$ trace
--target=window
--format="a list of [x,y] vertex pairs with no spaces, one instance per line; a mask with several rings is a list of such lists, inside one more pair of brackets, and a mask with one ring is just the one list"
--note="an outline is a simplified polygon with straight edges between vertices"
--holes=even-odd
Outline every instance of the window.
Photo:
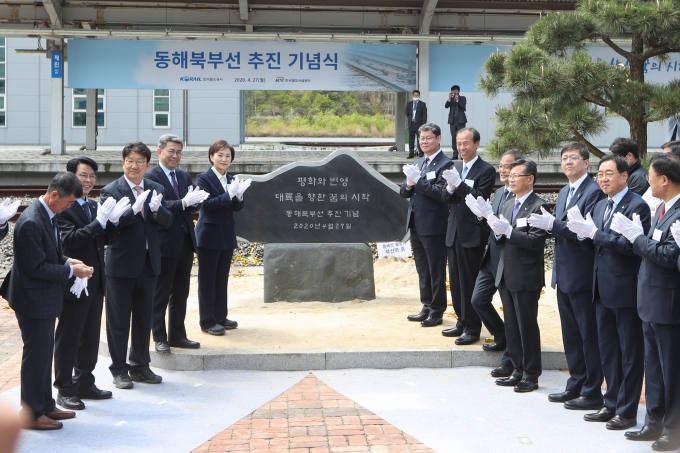
[[0,38],[0,127],[6,127],[6,59],[6,38]]
[[170,128],[170,120],[169,116],[170,108],[170,90],[166,89],[154,89],[154,128]]
[[[86,127],[86,89],[78,89],[74,88],[72,96],[73,101],[72,116],[72,127]],[[102,128],[106,126],[105,117],[105,89],[97,89],[97,111],[98,127]]]

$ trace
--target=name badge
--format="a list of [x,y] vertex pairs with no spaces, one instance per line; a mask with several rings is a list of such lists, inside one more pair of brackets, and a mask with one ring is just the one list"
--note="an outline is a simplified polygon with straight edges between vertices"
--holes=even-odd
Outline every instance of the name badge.
[[516,219],[516,227],[527,227],[527,218],[518,218],[520,219]]
[[432,180],[436,178],[436,173],[435,171],[431,171],[426,173],[426,179],[428,180]]
[[470,179],[465,179],[464,181],[467,186],[473,188],[474,186],[475,181]]
[[661,230],[657,229],[655,229],[652,236],[652,239],[656,241],[660,241],[661,240],[662,232]]

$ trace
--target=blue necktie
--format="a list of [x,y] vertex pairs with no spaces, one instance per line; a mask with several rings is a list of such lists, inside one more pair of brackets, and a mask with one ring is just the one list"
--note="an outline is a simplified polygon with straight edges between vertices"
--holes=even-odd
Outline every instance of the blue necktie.
[[567,197],[566,202],[565,209],[569,206],[571,199],[575,190],[574,186],[570,187],[569,193]]
[[502,212],[503,207],[507,199],[509,194],[509,190],[508,189],[504,189],[504,191],[501,197],[496,214],[497,215]]
[[521,202],[518,200],[516,200],[515,203],[512,216],[512,222],[514,222],[518,212],[521,205]]
[[465,180],[466,174],[467,176],[468,168],[466,164],[464,164],[463,167],[463,171],[461,177],[462,180]]
[[613,199],[610,198],[607,203],[606,209],[604,214],[603,223],[603,227],[605,227],[611,219],[613,212],[613,208],[614,204]]
[[53,227],[55,238],[58,245],[59,242],[58,225],[56,216],[57,215],[53,216],[51,220]]

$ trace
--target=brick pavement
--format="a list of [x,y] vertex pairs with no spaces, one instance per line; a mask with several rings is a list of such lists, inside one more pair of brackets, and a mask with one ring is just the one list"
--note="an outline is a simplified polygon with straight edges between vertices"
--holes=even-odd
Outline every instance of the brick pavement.
[[286,452],[293,453],[390,453],[413,452],[426,453],[435,451],[329,387],[310,373],[306,378],[252,413],[215,436],[196,449],[194,453],[242,452],[261,453]]

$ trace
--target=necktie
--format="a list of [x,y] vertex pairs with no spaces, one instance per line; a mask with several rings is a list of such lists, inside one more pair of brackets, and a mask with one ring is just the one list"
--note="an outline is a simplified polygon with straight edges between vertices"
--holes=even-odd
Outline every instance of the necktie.
[[177,199],[181,199],[175,174],[175,172],[171,170],[170,174],[174,191],[177,197]]
[[509,194],[509,190],[507,189],[505,189],[502,195],[498,206],[497,211],[495,214],[497,215],[502,212],[502,209],[507,199]]
[[[137,198],[142,192],[142,187],[140,186],[134,186],[134,188]],[[143,218],[145,218],[145,207],[142,207],[141,213]]]
[[87,200],[82,206],[85,213],[87,217],[90,222],[92,221],[92,215],[90,209],[89,203]]
[[518,212],[521,205],[521,202],[518,200],[516,200],[515,203],[512,216],[512,222],[514,222]]
[[657,223],[658,224],[662,220],[664,216],[666,211],[665,210],[665,202],[662,206],[659,217]]
[[430,157],[426,158],[424,162],[422,167],[421,168],[421,173],[425,171],[426,170],[428,165],[429,165],[429,158]]
[[412,117],[412,121],[415,121],[415,118],[417,109],[418,101],[415,101],[413,104],[413,110]]
[[566,202],[565,209],[568,207],[571,200],[573,194],[575,190],[575,187],[571,186],[573,187],[570,187],[569,193],[567,197]]
[[607,204],[604,215],[603,222],[603,226],[606,226],[611,219],[611,217],[613,213],[613,208],[614,204],[613,199],[610,198],[607,203]]
[[53,227],[55,238],[58,245],[59,243],[58,227],[56,215],[54,216],[53,216],[51,220]]
[[464,164],[463,167],[463,171],[461,177],[462,180],[465,180],[466,174],[467,176],[468,168],[466,164]]

